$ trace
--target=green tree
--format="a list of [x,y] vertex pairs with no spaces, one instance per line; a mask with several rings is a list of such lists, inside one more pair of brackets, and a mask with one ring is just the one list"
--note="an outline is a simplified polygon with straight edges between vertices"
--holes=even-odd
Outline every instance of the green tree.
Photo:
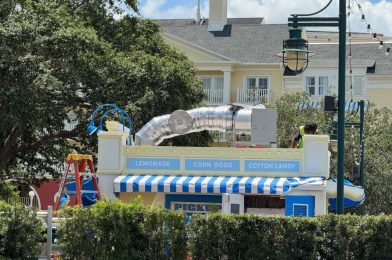
[[303,93],[286,94],[280,97],[276,102],[275,107],[278,111],[278,147],[286,148],[290,147],[291,141],[293,136],[300,126],[305,124],[308,122],[316,122],[318,126],[318,132],[325,133],[329,131],[329,119],[331,116],[330,114],[323,111],[318,108],[313,108],[299,109],[300,102],[309,102],[309,97],[306,93],[302,92]]
[[[377,108],[374,106],[370,106],[369,110],[365,112],[365,192],[366,198],[365,202],[367,213],[372,214],[392,214],[392,193],[389,192],[392,185],[392,114],[392,110],[385,108]],[[332,114],[318,109],[312,109],[298,110],[298,104],[302,101],[309,101],[305,94],[296,93],[294,94],[283,95],[276,103],[279,117],[278,128],[278,139],[280,147],[288,147],[293,134],[292,130],[294,126],[298,126],[309,121],[313,121],[317,123],[321,134],[330,134],[330,124],[332,120]],[[353,168],[359,167],[360,155],[359,129],[355,128],[345,128],[345,178],[353,182],[354,184],[359,185],[358,176],[353,176]],[[331,177],[336,177],[337,163],[337,153],[331,150],[331,156],[330,173]],[[359,112],[346,112],[346,122],[359,122]],[[357,212],[354,208],[353,212]]]
[[[55,166],[63,163],[65,154],[73,149],[82,152],[90,152],[96,139],[88,138],[84,130],[92,111],[100,103],[115,103],[131,114],[134,121],[134,129],[138,129],[153,117],[180,109],[188,109],[200,103],[204,97],[200,81],[196,80],[194,69],[186,57],[164,43],[159,28],[153,21],[137,17],[137,0],[86,0],[82,1],[68,0],[11,0],[0,3],[0,114],[2,121],[0,125],[0,179],[11,177],[30,178],[57,171]],[[64,124],[73,122],[76,126],[72,129],[64,129]],[[78,145],[71,145],[69,139],[73,140]]]

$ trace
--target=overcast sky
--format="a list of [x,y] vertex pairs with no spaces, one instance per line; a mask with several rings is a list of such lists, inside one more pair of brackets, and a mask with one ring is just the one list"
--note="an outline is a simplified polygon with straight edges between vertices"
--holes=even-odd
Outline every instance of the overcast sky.
[[[266,23],[287,23],[288,16],[293,13],[311,13],[317,11],[329,1],[327,0],[228,0],[228,17],[264,17]],[[366,32],[366,25],[361,22],[361,14],[357,6],[357,2],[361,5],[367,21],[375,32],[387,35],[392,37],[392,0],[346,0],[347,4],[350,2],[354,6],[350,21],[352,30],[356,32]],[[140,0],[140,6],[141,14],[147,18],[162,18],[166,19],[183,18],[187,18],[194,19],[196,12],[197,0]],[[337,16],[338,12],[338,0],[334,0],[331,5],[321,14],[324,16]],[[208,8],[209,10],[208,0],[201,0],[201,16],[208,18]]]

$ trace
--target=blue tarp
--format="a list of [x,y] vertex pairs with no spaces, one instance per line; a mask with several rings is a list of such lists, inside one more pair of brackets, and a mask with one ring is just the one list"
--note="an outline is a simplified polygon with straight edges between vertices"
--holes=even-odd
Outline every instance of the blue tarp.
[[[348,194],[345,193],[344,204],[344,208],[348,208],[353,207],[360,205],[364,202],[365,198],[364,193],[363,196],[359,198],[359,197],[355,200],[350,199],[348,195]],[[349,181],[345,179],[344,182],[345,189],[350,188],[356,189],[363,192],[363,188],[359,186],[356,186]],[[337,199],[335,195],[334,197],[330,198],[329,199],[329,207],[331,210],[335,210],[337,205]],[[336,183],[338,181],[335,179],[330,179],[329,181]]]
[[[83,206],[89,206],[95,203],[96,203],[96,194],[94,193],[83,192],[82,195],[82,202]],[[85,191],[95,191],[94,188],[93,180],[90,178],[85,178],[83,182],[83,185],[82,190]],[[67,183],[65,193],[69,195],[76,195],[76,185],[74,180],[73,182],[71,182]]]

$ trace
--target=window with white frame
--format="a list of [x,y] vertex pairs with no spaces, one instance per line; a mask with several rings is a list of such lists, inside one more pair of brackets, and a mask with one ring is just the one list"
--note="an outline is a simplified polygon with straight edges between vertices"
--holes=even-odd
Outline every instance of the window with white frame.
[[328,76],[309,76],[305,77],[305,91],[312,96],[322,96],[330,94],[330,81]]
[[249,90],[263,89],[267,90],[268,88],[268,77],[246,77],[246,89]]
[[365,77],[363,76],[356,76],[352,75],[354,76],[346,76],[346,96],[349,97],[354,96],[352,97],[360,96],[364,96],[365,94]]
[[223,90],[224,84],[224,82],[223,77],[218,77],[212,76],[210,77],[204,77],[200,78],[202,79],[204,89],[209,90]]
[[212,78],[202,78],[203,85],[204,89],[211,90],[212,86]]

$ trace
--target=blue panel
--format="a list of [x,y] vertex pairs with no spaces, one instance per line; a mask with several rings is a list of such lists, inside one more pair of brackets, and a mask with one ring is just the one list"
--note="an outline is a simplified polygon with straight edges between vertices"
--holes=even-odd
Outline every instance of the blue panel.
[[214,171],[239,171],[240,169],[240,160],[229,160],[209,159],[185,159],[185,170],[190,170],[209,171],[213,170]]
[[[344,208],[348,208],[357,206],[363,203],[363,201],[354,201],[347,198],[344,198]],[[336,203],[337,205],[336,198],[330,198],[329,201],[329,209],[334,210],[336,209]]]
[[245,171],[254,172],[294,172],[296,173],[300,171],[299,166],[299,160],[245,160]]
[[286,195],[285,210],[285,215],[288,216],[296,216],[295,213],[297,213],[297,217],[298,216],[303,214],[301,210],[302,210],[306,207],[303,206],[307,206],[307,216],[310,217],[314,217],[315,200],[315,196],[304,196],[288,195],[287,197]]
[[293,216],[302,217],[307,217],[308,215],[308,205],[297,204],[293,204]]
[[158,158],[127,158],[127,168],[130,169],[150,169],[169,170],[179,170],[180,168],[180,159]]

